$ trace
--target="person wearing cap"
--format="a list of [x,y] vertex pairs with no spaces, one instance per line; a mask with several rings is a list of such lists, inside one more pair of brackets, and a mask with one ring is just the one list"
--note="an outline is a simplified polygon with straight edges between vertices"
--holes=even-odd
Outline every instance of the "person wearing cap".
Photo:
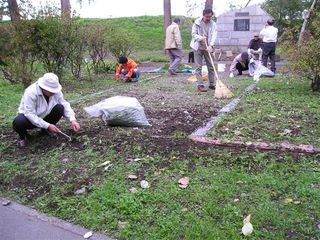
[[165,50],[167,50],[171,61],[170,60],[170,65],[168,71],[168,72],[172,77],[172,75],[176,75],[176,70],[180,64],[183,56],[182,49],[182,40],[179,28],[180,20],[180,18],[175,18],[172,23],[172,24],[167,27],[166,32],[165,46]]
[[266,68],[267,66],[268,58],[270,58],[271,66],[271,71],[275,73],[276,69],[275,64],[275,56],[277,37],[278,33],[278,29],[273,26],[274,24],[274,20],[270,19],[267,22],[266,26],[261,30],[260,35],[263,39],[263,54],[262,58],[263,64]]
[[63,116],[69,120],[74,131],[76,132],[80,130],[80,126],[75,117],[75,114],[70,105],[64,98],[61,90],[62,88],[59,82],[58,76],[53,73],[46,73],[26,89],[21,100],[17,115],[13,121],[13,128],[19,135],[20,139],[19,144],[22,148],[26,146],[27,129],[41,128],[43,132],[51,135],[60,131],[60,130],[56,125],[61,118]]
[[[241,53],[235,57],[230,67],[230,73],[229,77],[233,77],[236,75],[234,74],[241,75],[242,75],[242,72],[248,70],[249,68],[249,63],[253,61],[254,61],[254,56],[251,54],[247,52],[242,52],[244,53]],[[236,73],[237,72],[239,73]]]
[[133,60],[124,56],[120,56],[118,60],[119,65],[118,66],[116,70],[115,78],[116,80],[120,79],[120,74],[126,82],[135,82],[139,80],[140,75],[140,71],[138,68],[138,64]]
[[210,55],[213,51],[215,43],[217,36],[216,23],[212,20],[213,14],[212,9],[204,9],[203,12],[203,16],[195,20],[192,29],[192,38],[189,46],[193,49],[196,66],[197,87],[199,92],[207,92],[207,90],[204,86],[204,83],[202,77],[202,69],[203,57],[205,60],[208,71],[209,89],[214,90],[215,88],[215,80],[214,67],[210,59]]
[[248,53],[251,54],[258,54],[259,58],[259,61],[262,61],[263,47],[263,42],[261,38],[259,37],[259,33],[254,33],[254,38],[250,40],[248,47]]

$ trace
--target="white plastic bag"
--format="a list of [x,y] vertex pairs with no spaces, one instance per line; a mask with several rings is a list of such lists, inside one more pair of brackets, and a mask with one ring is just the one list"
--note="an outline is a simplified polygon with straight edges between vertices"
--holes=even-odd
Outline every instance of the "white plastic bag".
[[273,77],[274,75],[274,74],[271,70],[264,66],[258,61],[255,61],[249,64],[249,75],[252,76],[262,76]]
[[96,104],[89,107],[85,107],[84,109],[90,117],[98,117],[102,116],[103,121],[107,122],[108,125],[115,126],[139,127],[150,126],[150,125],[144,113],[144,109],[141,105],[136,98],[121,96],[116,96],[104,100]]

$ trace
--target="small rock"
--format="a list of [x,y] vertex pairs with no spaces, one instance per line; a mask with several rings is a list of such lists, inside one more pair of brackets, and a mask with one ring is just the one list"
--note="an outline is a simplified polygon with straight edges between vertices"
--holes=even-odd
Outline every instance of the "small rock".
[[94,234],[90,231],[88,232],[83,235],[84,239],[88,239]]
[[146,180],[142,180],[140,183],[141,188],[145,189],[148,188],[149,188],[149,184]]
[[3,200],[5,201],[2,201],[2,205],[5,206],[7,206],[11,204],[11,201],[7,200]]
[[240,200],[241,199],[238,198],[234,199],[234,202],[239,202]]
[[74,193],[78,195],[81,194],[82,194],[86,192],[86,188],[84,187],[83,187],[79,189]]
[[67,158],[63,158],[62,161],[63,162],[65,163],[69,161],[69,159]]

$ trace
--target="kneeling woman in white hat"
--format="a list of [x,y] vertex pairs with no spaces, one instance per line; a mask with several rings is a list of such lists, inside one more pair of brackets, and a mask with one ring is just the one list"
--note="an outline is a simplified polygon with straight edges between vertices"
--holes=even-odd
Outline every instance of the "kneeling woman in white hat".
[[76,132],[80,130],[80,126],[76,120],[74,111],[72,109],[69,103],[64,99],[58,77],[52,73],[46,73],[34,83],[26,89],[23,96],[18,110],[18,114],[13,121],[13,129],[18,133],[20,138],[19,145],[22,147],[26,146],[27,129],[40,128],[45,132],[49,134],[56,133],[60,131],[56,125],[62,116],[66,117],[70,122],[73,129]]

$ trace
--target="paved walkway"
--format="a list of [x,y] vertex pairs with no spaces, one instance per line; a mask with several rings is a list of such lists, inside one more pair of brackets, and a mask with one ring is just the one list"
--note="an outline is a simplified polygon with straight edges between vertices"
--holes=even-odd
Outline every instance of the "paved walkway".
[[[13,202],[6,206],[0,205],[0,239],[3,240],[69,240],[82,240],[84,239],[83,235],[90,231],[79,226],[68,223],[59,219],[42,214],[32,209]],[[111,240],[111,238],[98,234],[94,233],[89,239],[92,240]],[[5,200],[0,197],[0,201],[2,202]]]

